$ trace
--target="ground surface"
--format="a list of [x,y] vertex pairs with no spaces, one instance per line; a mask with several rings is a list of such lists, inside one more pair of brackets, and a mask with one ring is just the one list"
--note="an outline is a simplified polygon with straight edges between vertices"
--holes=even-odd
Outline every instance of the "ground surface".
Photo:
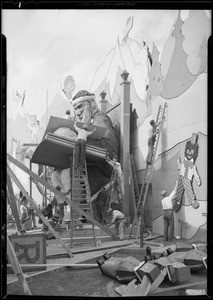
[[[53,268],[48,268],[49,272],[45,271],[39,273],[25,273],[26,279],[32,294],[32,295],[55,296],[77,296],[86,297],[90,296],[95,297],[109,297],[107,290],[107,285],[109,282],[113,282],[115,286],[119,286],[120,283],[102,274],[99,268],[92,269],[76,270],[66,267],[64,267],[51,269]],[[65,264],[74,263],[80,263],[83,261],[87,263],[96,263],[97,259],[107,252],[114,252],[116,256],[125,257],[130,253],[126,249],[130,249],[135,257],[142,260],[142,256],[138,256],[137,252],[141,249],[139,241],[132,240],[118,241],[110,241],[103,243],[97,248],[96,248],[91,245],[81,245],[72,249],[74,257],[70,259],[62,247],[63,246],[57,244],[55,239],[47,242],[47,264],[54,263],[61,263]],[[176,285],[172,284],[168,281],[164,281],[156,291],[155,295],[164,296],[177,296],[186,295],[186,289],[190,288],[195,289],[207,289],[207,271],[198,271],[192,273],[191,279],[192,287],[187,286],[178,290]],[[8,274],[7,279],[7,289],[8,295],[22,295],[22,293],[19,282],[14,274]],[[174,244],[175,240],[169,243],[164,243],[161,236],[157,235],[150,238],[145,239],[145,246],[149,245],[152,247],[161,247]],[[178,240],[190,244],[201,241],[190,241]],[[125,255],[125,250],[128,253]],[[143,250],[145,253],[145,248]]]

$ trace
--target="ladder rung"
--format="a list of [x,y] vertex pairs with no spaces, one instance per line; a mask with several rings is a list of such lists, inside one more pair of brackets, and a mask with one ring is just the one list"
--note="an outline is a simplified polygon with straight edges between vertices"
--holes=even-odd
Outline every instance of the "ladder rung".
[[82,179],[75,179],[73,180],[74,182],[83,183],[81,184],[86,183],[86,181]]

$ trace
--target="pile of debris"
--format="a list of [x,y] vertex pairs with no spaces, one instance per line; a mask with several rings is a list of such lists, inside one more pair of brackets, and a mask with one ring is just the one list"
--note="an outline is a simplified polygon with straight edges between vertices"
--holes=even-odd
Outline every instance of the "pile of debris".
[[207,248],[205,244],[197,244],[187,245],[183,243],[176,243],[173,247],[169,247],[164,250],[155,250],[153,253],[151,247],[146,247],[146,255],[143,262],[132,256],[129,256],[125,258],[111,256],[108,252],[96,261],[102,273],[106,276],[119,281],[122,285],[115,287],[113,282],[110,282],[107,288],[113,290],[117,296],[145,296],[155,291],[164,280],[168,280],[172,283],[178,284],[184,282],[189,282],[191,279],[191,271],[196,270],[207,270]]

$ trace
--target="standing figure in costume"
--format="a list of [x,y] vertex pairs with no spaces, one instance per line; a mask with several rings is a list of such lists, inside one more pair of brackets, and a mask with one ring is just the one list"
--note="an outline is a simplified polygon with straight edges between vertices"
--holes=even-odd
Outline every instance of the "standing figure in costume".
[[151,166],[152,160],[154,149],[154,144],[156,140],[156,135],[158,132],[157,125],[154,120],[151,120],[150,123],[151,127],[149,131],[148,148],[148,152],[146,160],[146,164],[148,165],[150,164]]
[[90,136],[96,129],[95,127],[95,129],[91,131],[87,131],[88,129],[88,125],[84,124],[82,129],[77,126],[75,121],[74,126],[74,127],[78,134],[78,137],[76,143],[76,164],[75,168],[77,168],[81,169],[83,165],[85,160],[86,150],[86,143],[88,136]]
[[179,172],[178,188],[177,190],[176,199],[176,203],[173,210],[177,211],[180,209],[182,201],[183,194],[184,190],[188,199],[194,209],[196,209],[199,207],[199,203],[196,201],[196,197],[193,190],[192,185],[194,175],[198,186],[202,185],[201,184],[201,180],[196,168],[195,161],[197,157],[198,153],[197,134],[193,133],[192,137],[193,138],[186,143],[184,160],[182,163],[180,157],[177,161],[177,164]]

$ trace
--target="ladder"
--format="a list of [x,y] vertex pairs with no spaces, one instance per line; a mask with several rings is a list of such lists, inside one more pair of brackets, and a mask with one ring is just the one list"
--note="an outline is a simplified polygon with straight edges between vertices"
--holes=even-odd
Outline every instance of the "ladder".
[[[85,161],[82,167],[82,169],[75,169],[75,149],[73,149],[73,154],[72,175],[71,201],[72,201],[76,204],[82,209],[84,210],[93,217],[93,213],[92,206],[90,199],[90,191],[88,179],[87,165]],[[73,245],[73,236],[74,238],[73,230],[79,226],[84,224],[80,221],[84,220],[83,219],[81,215],[76,211],[72,208],[71,209],[71,248]],[[94,223],[90,223],[92,227],[92,233],[93,237],[94,245],[97,246],[95,231],[95,227]]]
[[110,186],[108,192],[105,208],[104,212],[103,219],[102,223],[105,224],[106,224],[108,218],[108,214],[107,212],[110,207],[111,203],[112,196],[114,188],[114,184],[116,179],[117,174],[116,174],[115,170],[113,170],[111,176],[110,182]]
[[131,236],[133,232],[137,240],[139,232],[139,226],[140,228],[142,221],[143,223],[143,208],[144,208],[148,190],[149,184],[151,180],[152,176],[152,173],[156,155],[158,143],[159,141],[161,131],[162,131],[165,118],[165,111],[167,106],[167,102],[166,101],[163,107],[160,104],[157,115],[156,122],[157,131],[156,138],[153,148],[153,155],[152,157],[151,164],[147,164],[145,171],[141,189],[140,192],[138,202],[136,206],[136,213],[134,217],[132,225],[129,236],[130,240]]

